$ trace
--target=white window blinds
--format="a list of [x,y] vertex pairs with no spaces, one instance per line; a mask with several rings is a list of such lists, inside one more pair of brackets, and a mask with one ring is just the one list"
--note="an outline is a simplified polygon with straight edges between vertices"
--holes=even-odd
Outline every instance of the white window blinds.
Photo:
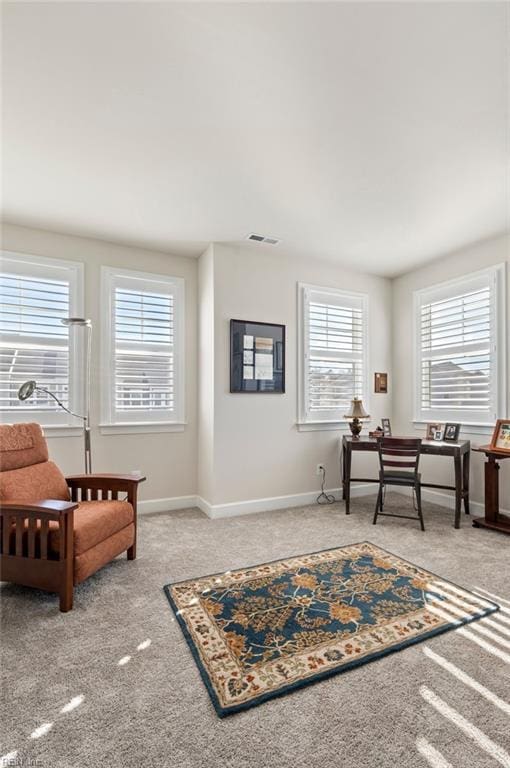
[[70,348],[69,329],[61,323],[62,319],[81,313],[81,265],[3,253],[0,274],[0,408],[6,421],[38,420],[47,425],[75,423],[70,416],[59,408],[55,401],[45,393],[36,391],[30,399],[20,402],[17,395],[20,385],[27,380],[35,380],[38,386],[49,390],[72,410],[80,406],[77,401],[76,372],[72,362],[76,357],[76,350]]
[[302,326],[303,330],[302,371],[302,411],[301,418],[305,421],[324,421],[341,419],[348,408],[353,397],[366,398],[366,296],[325,289],[317,289],[307,286],[301,286]]
[[108,284],[111,323],[105,341],[108,351],[105,363],[108,367],[108,388],[105,419],[111,424],[153,421],[174,421],[182,418],[181,413],[183,396],[182,383],[183,352],[182,345],[182,281],[157,276],[139,275],[125,271],[118,273],[104,269],[104,275]]
[[498,381],[500,372],[498,329],[501,271],[494,269],[417,294],[417,346],[419,350],[417,372],[418,384],[417,388],[418,410],[423,419],[456,420],[468,423],[491,423],[498,415]]

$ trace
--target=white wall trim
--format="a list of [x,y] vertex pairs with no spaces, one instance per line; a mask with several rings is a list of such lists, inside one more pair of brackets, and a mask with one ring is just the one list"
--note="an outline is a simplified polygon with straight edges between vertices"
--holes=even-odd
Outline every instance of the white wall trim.
[[[273,497],[246,500],[213,505],[203,497],[195,495],[146,500],[138,502],[138,512],[142,514],[172,511],[197,507],[211,519],[228,518],[237,516],[310,505],[315,505],[319,490],[309,491],[309,492]],[[377,482],[351,485],[351,499],[368,495],[376,494],[378,487]],[[342,502],[342,488],[334,488],[325,491],[335,496],[337,502]]]
[[[315,504],[320,490],[316,490],[303,493],[248,500],[213,505],[201,497],[197,497],[197,505],[206,515],[212,519],[222,518],[297,507]],[[375,493],[378,487],[376,483],[351,486],[351,498]],[[341,488],[328,489],[327,493],[334,495],[337,501],[341,501]]]
[[172,497],[167,498],[143,500],[137,503],[138,513],[142,514],[173,511],[183,509],[187,509],[199,506],[197,496],[192,495],[188,496]]
[[[455,496],[437,490],[422,488],[422,499],[429,502],[449,509],[453,511],[455,508]],[[464,506],[462,502],[461,519],[472,520],[473,516],[484,516],[485,512],[485,505],[481,502],[474,501],[470,499],[470,516],[464,515]],[[391,490],[402,495],[411,496],[412,489],[399,488],[398,486],[393,486]],[[503,514],[510,515],[510,511],[501,509],[499,513]]]

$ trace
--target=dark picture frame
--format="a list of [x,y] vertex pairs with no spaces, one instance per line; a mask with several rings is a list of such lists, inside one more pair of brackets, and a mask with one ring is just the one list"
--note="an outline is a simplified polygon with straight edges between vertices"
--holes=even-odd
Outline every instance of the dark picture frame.
[[392,432],[390,420],[389,418],[383,418],[382,417],[381,422],[384,437],[385,436],[390,437],[392,436]]
[[444,429],[443,440],[446,442],[458,442],[461,427],[461,423],[445,423]]
[[285,394],[286,325],[281,324],[230,319],[230,393],[269,394]]

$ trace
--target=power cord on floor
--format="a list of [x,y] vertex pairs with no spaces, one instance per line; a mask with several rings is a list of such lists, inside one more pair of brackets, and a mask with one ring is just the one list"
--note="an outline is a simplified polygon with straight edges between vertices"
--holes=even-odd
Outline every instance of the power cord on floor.
[[321,492],[317,498],[317,504],[322,505],[327,505],[335,503],[336,500],[334,496],[331,494],[326,493],[324,489],[326,476],[326,471],[324,467],[321,467],[321,472],[322,476],[321,483]]

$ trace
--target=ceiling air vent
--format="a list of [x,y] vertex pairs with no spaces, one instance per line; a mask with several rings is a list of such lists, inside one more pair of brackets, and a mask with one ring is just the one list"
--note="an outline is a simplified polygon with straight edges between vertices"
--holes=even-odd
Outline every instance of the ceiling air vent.
[[280,240],[274,237],[265,236],[253,233],[246,236],[246,240],[255,242],[268,244],[274,246],[278,245],[280,242]]

